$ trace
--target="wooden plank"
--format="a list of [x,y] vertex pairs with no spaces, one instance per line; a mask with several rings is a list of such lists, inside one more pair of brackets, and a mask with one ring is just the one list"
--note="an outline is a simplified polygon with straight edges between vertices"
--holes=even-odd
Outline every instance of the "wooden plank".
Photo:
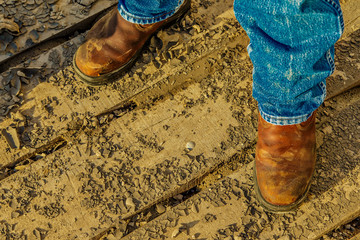
[[217,182],[207,190],[203,191],[171,209],[156,219],[126,236],[122,239],[252,239],[317,239],[333,229],[360,215],[360,206],[359,202],[360,196],[360,156],[358,151],[360,144],[358,140],[360,135],[359,122],[360,103],[358,99],[359,90],[338,100],[341,104],[337,110],[329,107],[321,110],[326,115],[320,114],[323,118],[318,125],[318,163],[312,186],[307,200],[294,212],[283,214],[276,214],[265,212],[258,204],[254,196],[252,168],[253,162],[240,169],[231,175]]
[[[36,88],[41,82],[40,78],[45,78],[53,73],[56,73],[59,69],[67,66],[71,61],[71,57],[75,50],[82,42],[83,36],[79,35],[79,36],[42,54],[35,59],[32,60],[26,68],[22,65],[16,66],[18,67],[5,72],[8,77],[13,79],[1,79],[7,81],[9,80],[19,79],[19,75],[27,73],[32,75],[28,78],[21,77],[21,92],[16,97],[20,97],[17,99],[21,102],[20,98],[25,98],[25,102],[22,107],[12,112],[11,117],[4,119],[0,117],[2,131],[6,130],[10,126],[18,131],[17,138],[21,140],[23,136],[19,129],[25,128],[25,124],[29,128],[29,125],[37,124],[37,129],[44,127],[46,127],[39,116],[45,112],[40,113],[34,122],[30,117],[35,116],[33,111],[36,107],[39,108],[38,104],[44,101],[49,101],[46,99],[56,97],[57,93],[53,91],[55,88],[44,89],[40,87]],[[0,133],[0,152],[4,153],[1,161],[0,162],[0,168],[17,161],[20,161],[34,155],[35,152],[40,151],[39,148],[43,148],[54,139],[43,138],[44,144],[38,144],[38,146],[28,147],[24,145],[23,140],[21,142],[20,147],[14,148],[10,145],[4,135]],[[49,60],[55,52],[57,57],[57,68],[53,68],[53,67]],[[26,102],[28,98],[35,100],[32,102]],[[61,108],[65,111],[70,111],[70,109]],[[33,109],[28,112],[27,113],[26,108]],[[34,95],[38,99],[33,99]],[[9,102],[9,108],[12,103]],[[3,104],[1,107],[7,107]],[[30,116],[27,119],[26,114]]]
[[337,43],[336,48],[335,57],[336,69],[332,76],[327,79],[327,85],[328,90],[327,95],[327,100],[342,93],[350,89],[360,85],[360,77],[359,73],[360,65],[360,29],[351,34],[346,38]]
[[[257,204],[252,193],[251,180],[252,167],[249,166],[236,174],[232,175],[213,187],[208,191],[174,208],[164,215],[133,232],[122,239],[188,239],[194,236],[198,236],[198,239],[214,239],[230,237],[234,239],[317,239],[328,231],[342,223],[339,218],[348,220],[359,215],[358,203],[359,191],[350,185],[354,183],[353,181],[340,183],[338,186],[316,199],[312,199],[310,203],[304,203],[300,208],[297,213],[278,215],[270,214],[263,211]],[[345,201],[346,206],[337,201],[342,201],[345,194],[350,194],[357,198],[351,198],[349,202]],[[352,172],[352,177],[360,177],[358,168]],[[334,202],[325,202],[319,198],[331,198]],[[351,187],[351,191],[344,191],[341,187]],[[325,212],[332,209],[339,209],[334,212],[333,211]],[[337,197],[340,192],[343,196]],[[320,216],[319,211],[324,211]],[[324,218],[320,217],[324,214]],[[155,233],[153,229],[157,229]]]
[[0,53],[0,64],[7,60],[12,56],[32,47],[39,43],[55,37],[63,36],[76,31],[81,24],[87,24],[103,11],[117,4],[117,0],[93,0],[81,5],[81,1],[74,2],[65,0],[51,1],[33,1],[32,5],[29,1],[10,1],[1,0],[0,5],[2,9],[0,19],[4,18],[9,20],[20,27],[20,33],[11,34],[4,31]]
[[340,0],[341,6],[343,13],[345,27],[344,32],[342,38],[345,38],[351,34],[359,29],[360,29],[360,5],[359,1]]
[[359,240],[360,238],[360,233],[358,233],[349,240]]

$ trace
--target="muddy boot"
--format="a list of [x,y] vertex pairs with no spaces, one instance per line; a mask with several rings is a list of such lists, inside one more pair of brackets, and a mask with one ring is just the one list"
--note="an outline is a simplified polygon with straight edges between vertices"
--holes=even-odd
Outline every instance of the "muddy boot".
[[256,148],[256,152],[254,172],[255,188],[257,197],[260,203],[266,210],[274,212],[284,212],[292,210],[298,206],[305,198],[310,186],[310,181],[314,171],[316,158],[315,151],[316,144],[315,135],[315,112],[307,121],[300,124],[281,126],[268,123],[259,115],[258,128],[258,140]]
[[181,19],[184,14],[190,9],[190,0],[185,0],[184,2],[174,15],[160,22],[143,25],[131,23],[122,18],[116,7],[96,23],[87,34],[86,42],[79,47],[73,58],[73,65],[76,73],[82,80],[91,85],[101,85],[116,80],[116,76],[118,76],[132,66],[139,55],[143,46],[150,37],[160,29],[173,23]]

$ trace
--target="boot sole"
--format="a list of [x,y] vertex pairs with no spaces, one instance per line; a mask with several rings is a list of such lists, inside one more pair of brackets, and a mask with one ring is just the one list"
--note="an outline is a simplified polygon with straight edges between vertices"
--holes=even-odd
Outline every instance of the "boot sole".
[[254,187],[255,191],[255,195],[259,203],[266,211],[276,213],[281,213],[294,212],[295,209],[305,200],[310,188],[312,176],[311,177],[310,182],[307,187],[306,191],[293,203],[288,205],[275,205],[268,202],[264,199],[260,191],[257,180],[255,161],[254,160],[253,169]]
[[169,18],[169,22],[160,27],[154,33],[150,35],[146,42],[134,55],[129,61],[119,68],[111,72],[95,77],[89,76],[85,74],[77,67],[75,58],[77,54],[78,49],[73,57],[73,66],[75,73],[79,78],[82,81],[89,85],[94,86],[98,86],[105,85],[112,82],[116,81],[119,76],[131,68],[140,55],[144,46],[146,45],[153,35],[154,36],[157,32],[163,29],[168,27],[173,24],[181,21],[186,14],[187,14],[191,7],[191,0],[185,0],[182,7],[180,7],[184,9],[179,10],[179,14],[175,13],[174,15]]

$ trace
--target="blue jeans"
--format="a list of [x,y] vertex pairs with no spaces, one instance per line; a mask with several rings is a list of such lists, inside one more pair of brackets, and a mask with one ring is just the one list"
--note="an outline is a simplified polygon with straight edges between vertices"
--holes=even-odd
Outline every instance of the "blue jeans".
[[[334,70],[334,44],[341,36],[344,26],[339,0],[235,0],[234,5],[235,16],[247,33],[250,39],[250,43],[248,47],[248,52],[253,64],[253,96],[258,102],[260,114],[267,121],[273,124],[282,125],[298,124],[307,120],[311,115],[324,101],[326,94],[326,79]],[[166,1],[158,0],[119,0],[119,11],[124,18],[135,23],[151,23],[160,21],[172,15],[181,4],[183,0],[170,0]]]
[[174,14],[183,2],[185,0],[119,0],[118,9],[122,17],[126,20],[134,23],[141,24],[150,24],[164,20]]

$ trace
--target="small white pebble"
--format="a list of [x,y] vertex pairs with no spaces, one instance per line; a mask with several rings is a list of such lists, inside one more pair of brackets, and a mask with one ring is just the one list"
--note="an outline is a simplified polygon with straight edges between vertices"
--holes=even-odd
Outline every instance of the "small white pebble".
[[132,198],[127,198],[125,202],[126,206],[129,207],[135,207],[135,205]]
[[172,233],[172,238],[173,238],[177,237],[180,233],[180,229],[178,228],[176,228]]
[[191,141],[189,141],[186,145],[186,149],[189,151],[193,150],[195,146],[195,142]]

